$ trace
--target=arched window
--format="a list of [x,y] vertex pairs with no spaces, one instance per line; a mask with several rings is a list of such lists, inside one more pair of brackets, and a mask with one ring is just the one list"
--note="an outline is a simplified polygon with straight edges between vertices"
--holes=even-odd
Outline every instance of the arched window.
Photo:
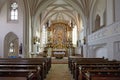
[[78,46],[77,45],[77,26],[75,25],[73,29],[72,36],[72,42],[74,47]]
[[47,39],[47,32],[45,26],[45,24],[42,29],[42,47],[46,47],[45,46]]
[[18,20],[18,6],[17,2],[12,2],[10,5],[10,20]]

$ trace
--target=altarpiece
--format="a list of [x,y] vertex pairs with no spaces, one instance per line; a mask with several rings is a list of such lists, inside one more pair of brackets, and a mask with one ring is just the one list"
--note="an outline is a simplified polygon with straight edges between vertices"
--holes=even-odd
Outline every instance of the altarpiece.
[[61,54],[62,57],[63,55],[62,56],[63,52],[65,57],[66,56],[68,55],[67,50],[69,47],[72,47],[72,27],[68,25],[70,24],[63,22],[54,22],[48,27],[47,31],[48,29],[48,42],[47,46],[52,48],[52,52],[53,54],[51,55],[55,56],[55,54]]

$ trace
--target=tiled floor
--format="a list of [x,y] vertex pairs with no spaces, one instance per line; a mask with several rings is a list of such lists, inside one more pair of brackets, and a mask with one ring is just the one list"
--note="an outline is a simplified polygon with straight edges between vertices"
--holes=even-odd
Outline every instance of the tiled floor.
[[45,80],[73,80],[72,76],[68,68],[68,64],[52,64],[51,70],[49,72]]
[[69,58],[65,57],[61,59],[57,59],[54,57],[52,57],[52,64],[68,64],[68,59]]

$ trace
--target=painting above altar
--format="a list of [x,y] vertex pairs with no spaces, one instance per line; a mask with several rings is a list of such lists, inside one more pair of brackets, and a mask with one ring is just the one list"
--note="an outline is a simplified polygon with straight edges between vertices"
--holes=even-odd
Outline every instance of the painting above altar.
[[71,27],[66,23],[60,22],[56,22],[58,23],[54,23],[50,25],[52,26],[48,27],[48,46],[54,49],[65,49],[69,47],[70,45],[71,43],[72,45],[72,27]]
[[54,46],[52,47],[60,49],[64,48],[64,44],[66,41],[66,32],[64,28],[65,27],[57,26],[59,27],[55,27],[53,31],[54,36],[53,37],[53,44]]

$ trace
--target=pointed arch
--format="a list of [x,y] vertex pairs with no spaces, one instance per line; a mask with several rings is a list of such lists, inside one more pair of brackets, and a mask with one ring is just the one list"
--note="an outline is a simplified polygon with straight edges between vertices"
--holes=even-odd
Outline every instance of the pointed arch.
[[95,31],[99,29],[100,27],[100,17],[98,13],[95,20]]
[[10,21],[14,22],[16,22],[20,19],[18,19],[19,12],[19,8],[18,10],[19,6],[19,2],[16,0],[9,0],[7,6],[8,4],[8,14],[7,12],[8,16],[7,14],[8,18],[8,21],[12,22]]
[[13,56],[17,57],[19,52],[19,41],[17,35],[12,32],[10,32],[5,36],[4,41],[4,57],[9,57]]

